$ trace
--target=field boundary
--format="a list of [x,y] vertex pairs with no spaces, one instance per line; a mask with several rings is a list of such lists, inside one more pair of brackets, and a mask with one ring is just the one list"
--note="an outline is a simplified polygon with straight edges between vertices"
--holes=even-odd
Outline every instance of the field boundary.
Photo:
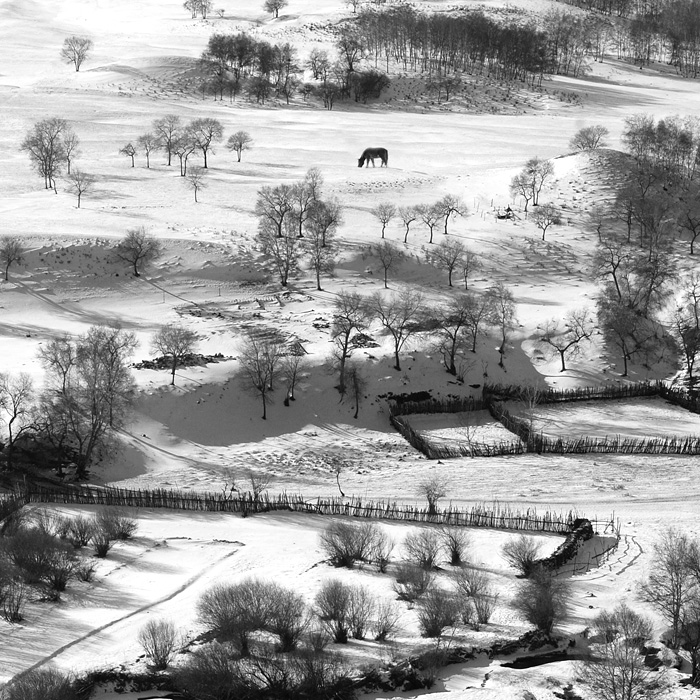
[[[609,454],[655,454],[700,455],[700,436],[680,436],[635,438],[612,435],[603,437],[583,436],[569,439],[560,437],[553,438],[532,430],[530,421],[513,415],[503,406],[506,400],[522,401],[535,407],[544,404],[601,400],[620,400],[642,397],[658,397],[693,413],[700,414],[700,397],[661,381],[571,389],[550,389],[542,390],[514,385],[484,385],[481,398],[463,397],[430,398],[417,401],[400,401],[395,398],[389,397],[390,421],[396,430],[416,449],[430,459],[446,459],[464,457],[492,457],[527,453],[572,454],[604,453]],[[492,417],[518,438],[516,440],[493,443],[457,440],[451,445],[436,445],[410,426],[404,416],[420,414],[453,413],[467,412],[487,409]]]

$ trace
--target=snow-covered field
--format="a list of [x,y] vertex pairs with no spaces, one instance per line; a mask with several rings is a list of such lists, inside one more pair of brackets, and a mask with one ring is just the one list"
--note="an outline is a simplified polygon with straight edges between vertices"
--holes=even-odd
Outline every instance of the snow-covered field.
[[[150,337],[163,322],[181,321],[198,334],[198,352],[224,354],[222,362],[178,370],[175,388],[165,371],[135,370],[139,393],[133,420],[119,436],[121,449],[91,469],[93,483],[216,491],[246,480],[249,469],[272,477],[271,490],[301,492],[308,496],[337,494],[335,467],[342,463],[339,481],[345,494],[422,504],[417,485],[428,475],[445,478],[453,505],[496,500],[518,507],[573,509],[584,515],[620,518],[625,545],[602,569],[574,578],[574,605],[563,632],[579,633],[598,611],[624,599],[653,614],[635,595],[657,533],[669,523],[699,536],[697,459],[651,456],[520,457],[428,462],[391,429],[385,395],[430,389],[435,396],[467,391],[466,385],[544,381],[560,387],[619,380],[622,362],[595,337],[566,372],[534,342],[538,325],[583,305],[592,306],[596,289],[589,265],[596,238],[585,217],[594,202],[609,196],[616,177],[605,168],[618,157],[615,151],[569,155],[568,140],[583,125],[603,124],[610,130],[612,150],[619,148],[624,116],[642,111],[661,116],[700,112],[698,84],[612,61],[592,65],[593,81],[553,78],[545,83],[548,93],[526,105],[494,115],[407,104],[395,84],[394,101],[384,105],[339,104],[332,112],[296,99],[291,106],[255,106],[245,100],[215,102],[182,86],[211,33],[249,29],[255,36],[294,42],[303,60],[312,45],[331,46],[330,34],[311,30],[351,12],[340,0],[291,0],[285,14],[273,22],[257,3],[223,0],[224,19],[192,20],[177,0],[89,0],[6,0],[0,3],[0,215],[4,233],[21,235],[28,252],[0,286],[0,371],[30,373],[39,385],[43,374],[36,350],[61,333],[81,334],[94,324],[119,324],[140,339],[135,361],[151,358]],[[194,631],[192,601],[214,579],[252,573],[296,580],[310,596],[330,569],[318,565],[317,535],[325,520],[287,516],[232,517],[143,512],[137,541],[116,547],[91,585],[75,584],[60,605],[35,604],[21,626],[0,622],[0,682],[23,670],[52,661],[77,671],[113,663],[133,663],[140,653],[135,633],[152,611],[175,614]],[[402,356],[402,372],[394,371],[390,343],[376,323],[367,331],[380,346],[357,352],[369,381],[357,420],[350,401],[340,401],[327,365],[332,302],[339,290],[384,294],[381,272],[367,247],[379,241],[380,227],[369,211],[383,200],[399,205],[433,202],[447,193],[462,196],[470,212],[451,223],[450,233],[480,255],[485,266],[469,284],[475,291],[503,281],[516,296],[518,325],[500,368],[496,339],[484,340],[468,360],[465,387],[444,371],[428,337],[416,341]],[[254,250],[256,192],[265,185],[296,182],[313,166],[322,170],[324,195],[337,197],[344,209],[340,264],[319,293],[309,269],[293,279],[285,293]],[[177,172],[157,153],[149,170],[140,155],[134,168],[118,149],[148,130],[153,119],[172,112],[184,118],[215,117],[224,124],[225,136],[244,128],[255,140],[240,162],[220,144],[210,158],[209,185],[196,205]],[[260,402],[242,389],[237,358],[243,332],[250,327],[273,327],[300,340],[308,355],[294,404],[286,408],[278,397],[262,422]],[[559,434],[573,424],[585,434],[698,434],[695,418],[652,399],[592,408],[578,404],[538,408],[547,432]],[[77,166],[98,178],[80,209],[59,181],[59,193],[47,192],[18,145],[36,120],[55,116],[67,119],[82,142]],[[541,700],[572,677],[568,663],[528,671],[476,669],[446,669],[434,693],[467,698],[515,698],[529,689]],[[547,241],[520,210],[515,221],[496,220],[495,212],[511,203],[508,182],[532,156],[555,159],[555,179],[542,197],[567,209],[565,221],[547,232]],[[444,301],[450,292],[445,274],[424,263],[428,232],[415,225],[405,246],[408,260],[390,279],[390,292],[420,286],[431,305]],[[148,274],[135,279],[109,250],[130,229],[141,225],[163,241],[167,251]],[[90,35],[96,47],[78,74],[59,60],[62,39],[73,33]],[[504,581],[504,599],[512,582],[497,554],[504,533],[479,532],[478,557]],[[357,156],[368,145],[383,145],[390,150],[390,168],[357,169]],[[412,424],[442,440],[445,417],[413,418]],[[633,366],[630,380],[665,377],[670,369]],[[519,622],[506,617],[489,634],[519,631]],[[394,220],[386,238],[403,246],[403,228]],[[517,3],[535,14],[551,6],[547,0]],[[567,102],[554,94],[578,91],[581,102]],[[497,439],[486,419],[475,431]],[[681,255],[679,269],[692,267],[687,255]]]

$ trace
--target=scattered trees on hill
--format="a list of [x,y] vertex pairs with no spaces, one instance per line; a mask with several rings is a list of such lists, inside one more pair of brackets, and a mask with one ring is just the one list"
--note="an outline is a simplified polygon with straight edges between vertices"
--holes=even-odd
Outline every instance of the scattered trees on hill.
[[67,63],[73,63],[77,73],[93,47],[93,42],[88,38],[73,35],[65,39],[61,51],[61,58]]
[[447,194],[438,201],[435,206],[440,210],[441,214],[444,218],[444,234],[448,236],[448,225],[450,218],[456,215],[459,216],[465,216],[467,212],[467,208],[462,199],[455,195]]
[[155,120],[152,125],[154,134],[167,152],[168,157],[167,166],[171,165],[172,156],[175,152],[174,145],[178,139],[182,129],[181,118],[176,115],[170,114]]
[[274,18],[278,18],[280,10],[287,6],[289,0],[265,0],[263,7],[266,12],[270,12]]
[[609,135],[609,131],[605,126],[599,125],[594,125],[581,128],[572,138],[569,143],[569,147],[575,151],[588,151],[602,148],[607,146],[607,138]]
[[133,272],[135,277],[140,277],[140,271],[144,270],[162,254],[163,247],[160,241],[147,233],[145,227],[142,226],[136,229],[130,229],[122,241],[116,246],[116,255],[122,260],[128,263],[132,266]]
[[[414,208],[422,223],[428,228],[430,236],[429,240],[429,244],[433,243],[434,230],[440,220],[444,215],[444,210],[441,203],[430,205],[424,205]],[[406,224],[406,219],[402,213],[402,216]],[[406,237],[408,234],[408,224],[407,226]],[[403,242],[407,242],[405,238]]]
[[175,374],[177,368],[185,357],[193,352],[197,341],[196,333],[186,328],[180,324],[171,324],[163,325],[153,336],[151,342],[152,351],[159,353],[163,356],[170,356],[171,368],[171,385],[175,385]]
[[426,261],[431,264],[440,269],[446,270],[448,274],[448,285],[452,288],[452,276],[455,271],[464,269],[465,265],[467,251],[465,246],[461,241],[454,239],[444,240],[433,249],[426,253]]
[[9,270],[12,264],[21,263],[23,257],[24,251],[21,240],[18,236],[10,235],[5,235],[0,238],[0,262],[4,267],[4,279],[7,283],[9,279]]
[[194,20],[201,13],[202,19],[206,19],[214,4],[213,0],[185,0],[182,7],[191,12],[191,16]]
[[229,137],[227,144],[227,148],[237,154],[237,162],[241,161],[242,152],[251,148],[253,140],[249,133],[245,131],[238,131]]
[[373,313],[392,338],[394,347],[395,369],[401,372],[400,357],[400,352],[411,337],[422,329],[422,319],[424,311],[424,298],[420,292],[408,289],[385,298],[380,292],[372,296],[370,302]]
[[553,349],[560,356],[561,364],[561,372],[566,371],[565,359],[568,352],[571,357],[579,352],[581,341],[590,339],[594,329],[589,311],[586,307],[571,311],[565,316],[563,328],[560,328],[559,321],[552,319],[548,321],[543,325],[539,339],[541,343]]
[[398,213],[405,227],[404,243],[407,243],[411,223],[415,222],[421,214],[421,208],[414,206],[402,206],[398,208]]
[[46,189],[53,189],[56,193],[56,177],[60,172],[61,164],[66,158],[66,149],[65,140],[70,133],[70,129],[66,120],[58,118],[43,119],[36,123],[31,131],[27,133],[19,148],[28,152],[33,166],[44,179]]
[[197,148],[197,144],[190,130],[187,128],[178,134],[172,145],[172,152],[178,157],[180,168],[180,177],[186,177],[189,158]]

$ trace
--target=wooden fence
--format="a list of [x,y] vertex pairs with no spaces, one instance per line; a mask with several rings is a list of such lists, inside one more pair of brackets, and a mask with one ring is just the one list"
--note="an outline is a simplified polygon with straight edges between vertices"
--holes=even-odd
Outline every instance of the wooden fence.
[[165,508],[191,511],[230,512],[246,515],[280,510],[323,515],[341,515],[354,517],[490,528],[564,534],[569,532],[579,515],[572,511],[564,514],[548,511],[540,514],[534,509],[519,511],[501,503],[475,505],[469,508],[461,509],[450,506],[431,514],[427,508],[384,501],[365,501],[360,498],[341,499],[337,498],[307,499],[300,495],[283,493],[276,495],[263,494],[257,497],[252,494],[204,493],[161,489],[151,490],[133,490],[108,487],[63,487],[58,489],[36,486],[28,486],[25,500],[34,503],[46,503],[104,505],[134,508]]

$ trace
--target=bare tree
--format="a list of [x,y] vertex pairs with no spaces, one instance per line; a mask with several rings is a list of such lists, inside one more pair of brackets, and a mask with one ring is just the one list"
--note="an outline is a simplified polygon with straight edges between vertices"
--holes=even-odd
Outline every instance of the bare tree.
[[65,39],[60,54],[62,59],[67,63],[73,63],[77,73],[93,46],[93,42],[88,38],[73,35]]
[[297,236],[302,239],[306,222],[310,214],[311,209],[316,201],[317,188],[312,186],[305,178],[303,181],[295,183],[291,188],[290,192],[290,196],[293,206],[292,214],[297,226]]
[[5,449],[6,463],[8,470],[13,469],[13,458],[15,441],[23,434],[33,428],[32,411],[34,404],[34,396],[33,383],[30,375],[22,373],[15,376],[0,372],[0,421],[6,425],[7,437]]
[[679,200],[677,207],[677,222],[680,229],[688,234],[689,238],[689,255],[695,255],[694,245],[700,235],[700,185],[694,182],[685,184],[683,195]]
[[537,157],[527,160],[524,171],[530,179],[532,195],[533,206],[538,206],[540,194],[545,184],[554,174],[554,168],[552,163],[547,160],[542,160]]
[[500,329],[501,343],[499,349],[499,366],[503,367],[503,361],[506,349],[507,342],[510,332],[515,328],[515,305],[514,298],[511,291],[506,288],[504,284],[499,282],[491,286],[487,291],[487,295],[490,301],[490,310],[491,312],[490,323]]
[[393,272],[402,264],[406,256],[406,254],[388,241],[384,240],[373,248],[376,255],[379,259],[380,264],[383,270],[384,288],[388,290],[388,285],[387,281],[389,272]]
[[151,661],[154,670],[164,670],[169,665],[178,642],[178,635],[174,624],[168,620],[150,620],[139,630],[138,639],[146,654]]
[[450,218],[455,215],[465,216],[467,212],[467,208],[462,199],[455,195],[447,194],[436,203],[436,207],[440,208],[441,214],[444,218],[444,234],[448,236],[448,225]]
[[227,148],[237,154],[237,162],[241,162],[242,151],[250,149],[253,142],[253,140],[249,133],[245,131],[238,131],[229,137],[227,144]]
[[334,269],[337,259],[337,250],[332,229],[328,229],[325,224],[328,219],[324,219],[319,208],[317,216],[309,216],[306,228],[306,235],[303,246],[309,259],[310,265],[315,273],[317,286],[317,290],[321,291],[321,274],[331,275]]
[[197,143],[189,129],[186,129],[179,133],[172,144],[172,151],[178,158],[180,166],[180,177],[186,177],[189,158],[197,148]]
[[242,369],[247,386],[261,398],[263,406],[263,421],[267,416],[267,405],[269,401],[269,394],[273,389],[279,370],[279,365],[284,346],[279,338],[261,336],[249,333],[244,342],[240,356]]
[[140,276],[140,271],[145,269],[163,253],[163,247],[160,241],[147,233],[145,227],[142,226],[136,229],[129,229],[125,237],[116,247],[116,253],[119,258],[132,266],[135,278]]
[[547,230],[553,225],[557,225],[561,223],[561,217],[560,212],[557,207],[547,202],[546,204],[540,205],[534,214],[534,220],[536,225],[542,232],[542,240],[544,241]]
[[420,292],[408,289],[385,298],[378,292],[372,296],[370,302],[373,313],[392,338],[394,346],[395,369],[401,372],[400,359],[400,352],[409,339],[422,330],[422,317],[424,313],[424,298]]
[[431,264],[440,269],[445,269],[448,273],[448,285],[452,288],[452,276],[454,271],[458,269],[463,269],[466,255],[466,248],[461,241],[454,239],[442,240],[434,249],[426,252],[426,261]]
[[150,154],[163,147],[163,144],[160,136],[148,131],[147,133],[138,137],[137,143],[146,156],[147,166],[150,170]]
[[137,153],[136,149],[130,141],[122,147],[119,151],[120,154],[125,155],[131,158],[132,168],[135,167],[135,156]]
[[367,380],[363,373],[359,364],[355,362],[351,362],[347,368],[347,379],[350,399],[354,402],[355,410],[353,417],[357,419],[359,415],[360,405],[367,386]]
[[436,476],[432,476],[421,481],[418,487],[418,495],[425,497],[428,503],[428,515],[432,516],[437,514],[437,505],[439,501],[447,495],[447,482],[444,477]]
[[79,147],[80,141],[76,134],[71,129],[66,129],[63,134],[63,148],[67,165],[67,174],[71,175],[71,166],[73,159],[79,155]]
[[595,125],[581,128],[572,138],[569,143],[569,147],[575,151],[588,151],[608,146],[606,140],[609,135],[609,131],[605,126],[599,125]]
[[482,268],[483,266],[480,256],[476,253],[467,249],[464,254],[462,261],[462,278],[463,276],[465,290],[467,290],[469,277]]
[[324,200],[315,199],[310,208],[306,223],[307,230],[316,229],[316,235],[320,236],[321,244],[324,248],[333,237],[337,229],[343,222],[343,211],[341,206],[335,198]]
[[194,194],[194,200],[196,204],[198,201],[198,195],[199,191],[204,189],[207,187],[206,178],[206,174],[203,168],[196,166],[190,168],[185,178],[188,188],[192,190]]
[[258,218],[261,229],[273,226],[275,233],[279,238],[283,236],[285,220],[292,214],[294,206],[291,186],[283,184],[275,187],[263,186],[258,192],[254,212]]
[[202,153],[204,162],[203,168],[208,169],[207,157],[209,152],[213,152],[213,144],[223,139],[223,126],[218,120],[211,118],[200,118],[192,121],[188,126],[188,130],[195,145]]
[[[433,241],[434,230],[440,220],[444,215],[444,209],[439,203],[431,205],[423,205],[415,208],[422,222],[429,230],[430,237],[428,242],[432,245]],[[406,237],[408,233],[408,226],[407,228]]]
[[415,222],[419,217],[421,215],[422,207],[414,206],[403,206],[398,208],[399,217],[400,217],[405,227],[404,243],[407,243],[411,223]]
[[14,263],[21,263],[23,257],[24,249],[21,243],[21,239],[17,236],[13,235],[5,235],[0,238],[0,262],[4,267],[4,278],[6,282],[9,280],[9,268]]
[[77,196],[77,208],[81,208],[81,202],[82,196],[91,190],[95,182],[95,177],[78,169],[74,169],[68,176],[67,174],[68,189]]
[[171,166],[171,157],[174,152],[174,144],[177,140],[182,130],[181,119],[176,115],[170,114],[153,121],[153,131],[162,144],[168,155],[168,160],[167,165]]
[[69,131],[68,123],[63,119],[57,118],[43,119],[36,123],[31,131],[27,133],[20,147],[28,152],[33,165],[45,182],[45,189],[52,189],[56,192],[56,177],[60,170],[60,165],[66,158],[64,137]]
[[257,235],[257,241],[261,251],[264,255],[270,258],[278,274],[281,286],[286,287],[291,274],[298,270],[299,260],[302,251],[296,230],[289,230],[294,228],[294,222],[286,221],[285,227],[287,235],[278,236],[267,220],[260,228]]
[[346,362],[352,353],[351,339],[353,332],[361,332],[366,329],[371,319],[371,312],[368,306],[366,298],[357,293],[340,290],[334,304],[333,322],[331,326],[331,338],[334,344],[334,356],[338,362],[339,376],[339,384],[338,388],[341,394],[346,393],[345,372]]
[[300,375],[306,368],[306,363],[303,355],[303,351],[298,348],[292,348],[288,346],[286,353],[281,358],[281,374],[287,385],[287,394],[285,400],[285,405],[289,405],[289,401],[295,401],[295,389]]
[[472,339],[472,344],[471,351],[475,354],[477,341],[480,336],[491,323],[493,319],[492,299],[488,294],[476,295],[469,293],[465,302],[467,313],[466,320],[469,334]]
[[274,18],[278,18],[280,10],[287,6],[289,0],[265,0],[263,7],[265,11],[272,13]]
[[461,294],[450,298],[445,306],[439,308],[434,312],[435,326],[435,332],[437,336],[436,347],[441,355],[446,371],[455,376],[458,374],[456,361],[457,355],[461,350],[467,347],[470,328],[470,319],[472,312],[471,306],[474,298],[467,294]]
[[532,179],[527,173],[521,172],[513,177],[510,184],[510,192],[513,197],[522,197],[525,202],[524,210],[527,214],[529,202],[533,199],[532,184]]
[[397,214],[397,210],[395,205],[387,202],[384,202],[379,204],[371,210],[371,214],[381,223],[382,227],[381,238],[384,239],[386,227]]
[[170,356],[171,370],[171,385],[175,385],[175,374],[177,368],[185,357],[193,352],[197,341],[197,337],[196,333],[186,328],[180,324],[166,324],[159,329],[153,336],[151,342],[151,348],[153,352],[159,353],[163,356]]
[[594,329],[589,309],[583,308],[568,312],[564,320],[564,328],[560,329],[558,320],[553,319],[544,323],[539,341],[552,348],[559,354],[561,362],[561,372],[566,372],[565,357],[568,352],[574,356],[579,350],[581,341],[590,339]]

